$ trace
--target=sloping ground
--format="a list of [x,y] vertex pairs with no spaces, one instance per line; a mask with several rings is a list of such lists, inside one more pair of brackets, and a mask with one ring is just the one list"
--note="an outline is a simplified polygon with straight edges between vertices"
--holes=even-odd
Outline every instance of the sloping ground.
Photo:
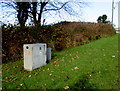
[[38,69],[34,70],[30,72],[24,70],[23,67],[23,61],[12,62],[5,64],[3,64],[3,85],[2,83],[3,89],[62,89],[67,89],[71,90],[82,89],[118,89],[118,35],[116,35],[111,37],[101,39],[79,47],[75,47],[67,49],[63,51],[55,53],[53,53],[54,58],[53,59],[49,64]]

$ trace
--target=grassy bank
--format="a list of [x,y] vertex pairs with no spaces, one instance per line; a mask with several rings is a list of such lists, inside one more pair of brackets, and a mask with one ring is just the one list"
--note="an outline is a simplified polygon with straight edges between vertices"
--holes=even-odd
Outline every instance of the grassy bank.
[[79,89],[117,89],[118,87],[118,35],[116,35],[111,37],[105,38],[103,38],[82,46],[74,47],[66,49],[60,52],[53,53],[53,60],[48,64],[38,69],[34,70],[30,72],[23,69],[23,60],[14,62],[10,62],[6,64],[3,64],[3,85],[2,83],[3,89],[62,89],[66,89],[73,90],[81,88]]

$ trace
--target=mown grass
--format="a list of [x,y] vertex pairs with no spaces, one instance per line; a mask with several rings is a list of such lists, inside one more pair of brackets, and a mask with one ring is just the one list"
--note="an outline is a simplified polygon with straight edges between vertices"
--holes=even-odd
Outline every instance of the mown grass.
[[106,38],[103,38],[99,40],[90,43],[82,46],[74,47],[66,49],[60,52],[53,53],[53,59],[51,62],[44,66],[40,68],[34,70],[30,72],[31,71],[25,71],[23,67],[23,60],[21,61],[14,62],[10,62],[6,64],[3,64],[2,68],[3,74],[2,72],[3,80],[2,79],[3,83],[2,82],[3,89],[51,89],[57,89],[62,90],[67,89],[71,90],[82,89],[118,89],[118,35],[114,35],[114,36]]

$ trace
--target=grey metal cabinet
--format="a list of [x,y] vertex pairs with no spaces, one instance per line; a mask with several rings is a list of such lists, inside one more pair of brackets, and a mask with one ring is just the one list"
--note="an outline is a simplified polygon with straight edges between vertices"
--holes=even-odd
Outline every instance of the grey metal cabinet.
[[44,65],[46,65],[46,59],[47,61],[46,55],[47,45],[44,43],[39,43],[35,44],[24,44],[23,49],[24,47],[24,69],[32,71],[30,70],[32,70],[40,67]]

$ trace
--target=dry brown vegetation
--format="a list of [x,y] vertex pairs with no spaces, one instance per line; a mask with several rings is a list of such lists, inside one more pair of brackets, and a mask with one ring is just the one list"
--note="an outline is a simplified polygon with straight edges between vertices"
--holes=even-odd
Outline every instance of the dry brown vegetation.
[[69,33],[70,35],[69,40],[69,44],[71,40],[71,42],[72,46],[76,46],[81,45],[87,43],[88,43],[93,40],[96,40],[102,37],[110,36],[114,34],[115,34],[115,33],[114,29],[113,29],[111,24],[96,23],[82,22],[64,22],[60,23],[54,25],[61,28],[63,28],[64,31]]
[[52,51],[60,51],[66,48],[72,47],[75,46],[79,46],[90,42],[94,40],[96,40],[103,37],[110,36],[115,34],[115,32],[110,24],[94,23],[76,22],[62,22],[57,24],[56,24],[52,26],[48,25],[49,26],[43,26],[42,28],[38,29],[35,28],[37,27],[28,27],[21,29],[20,27],[8,26],[7,28],[3,28],[2,32],[3,38],[3,48],[2,53],[3,62],[11,61],[15,61],[20,59],[23,58],[23,44],[32,43],[47,43],[48,47],[51,47],[52,49]]

